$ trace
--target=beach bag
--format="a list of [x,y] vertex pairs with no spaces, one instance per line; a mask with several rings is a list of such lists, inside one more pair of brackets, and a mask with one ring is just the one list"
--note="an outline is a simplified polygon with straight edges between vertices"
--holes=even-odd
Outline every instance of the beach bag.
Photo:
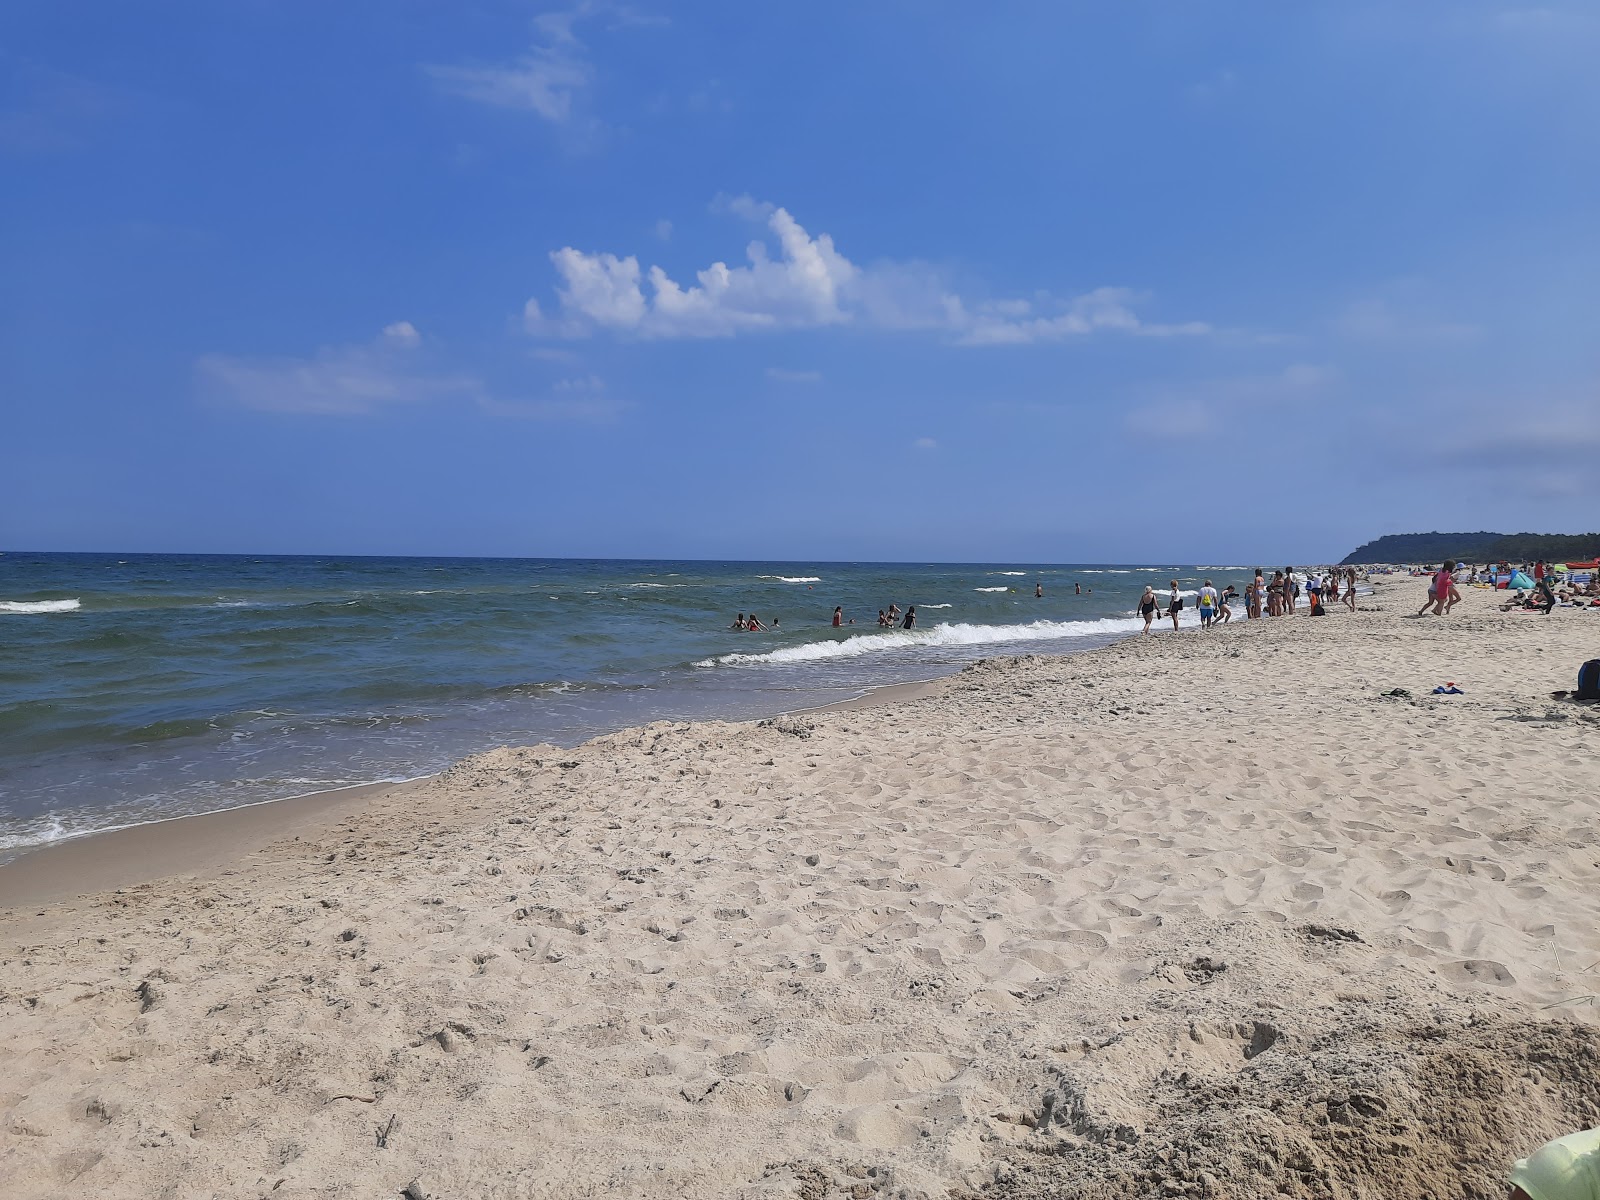
[[1600,659],[1586,661],[1579,669],[1575,699],[1589,701],[1600,700]]

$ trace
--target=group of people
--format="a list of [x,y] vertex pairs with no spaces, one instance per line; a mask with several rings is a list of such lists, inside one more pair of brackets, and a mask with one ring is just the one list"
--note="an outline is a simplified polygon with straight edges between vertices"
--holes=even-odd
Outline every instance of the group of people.
[[[1333,568],[1301,574],[1292,568],[1274,571],[1269,582],[1263,569],[1257,568],[1242,597],[1247,619],[1294,615],[1303,596],[1308,598],[1310,615],[1325,615],[1329,603],[1341,602],[1352,611],[1356,610],[1357,571],[1353,568]],[[1202,629],[1228,623],[1233,617],[1233,603],[1241,599],[1241,593],[1231,584],[1219,591],[1207,578],[1195,596]],[[1150,585],[1145,588],[1138,605],[1138,613],[1144,620],[1144,633],[1149,633],[1157,616],[1164,613],[1177,630],[1186,603],[1185,594],[1175,579],[1170,581],[1170,592],[1164,601]]]
[[763,624],[753,612],[747,616],[742,612],[737,615],[735,622],[729,627],[734,630],[751,632],[770,631],[775,631],[779,629],[779,618],[774,617],[769,625]]
[[[887,610],[879,609],[877,623],[880,628],[890,628],[913,629],[916,624],[916,605],[910,605],[902,615],[897,605],[891,602]],[[841,622],[841,609],[836,608],[833,624],[837,627]]]

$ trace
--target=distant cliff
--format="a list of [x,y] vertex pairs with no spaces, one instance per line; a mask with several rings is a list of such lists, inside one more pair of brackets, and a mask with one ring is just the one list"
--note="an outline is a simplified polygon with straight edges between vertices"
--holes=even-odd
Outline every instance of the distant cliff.
[[1341,565],[1369,563],[1434,563],[1450,558],[1470,563],[1545,561],[1587,561],[1600,551],[1600,533],[1575,534],[1497,533],[1482,531],[1473,533],[1422,533],[1386,535],[1363,545],[1344,558]]

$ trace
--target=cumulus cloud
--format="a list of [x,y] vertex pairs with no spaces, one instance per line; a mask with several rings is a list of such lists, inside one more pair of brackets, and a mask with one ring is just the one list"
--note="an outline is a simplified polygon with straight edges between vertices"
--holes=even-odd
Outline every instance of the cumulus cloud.
[[637,257],[563,247],[549,255],[558,275],[556,312],[547,314],[537,299],[528,300],[524,314],[527,329],[537,335],[579,337],[602,331],[648,338],[725,337],[751,332],[842,326],[883,330],[933,330],[970,345],[1011,345],[1070,339],[1106,331],[1138,336],[1192,336],[1213,332],[1204,322],[1148,323],[1133,308],[1141,298],[1129,289],[1105,287],[1070,299],[965,301],[932,266],[917,262],[878,262],[862,266],[843,255],[826,232],[812,236],[786,209],[742,196],[719,198],[713,208],[764,225],[769,237],[753,239],[745,248],[746,264],[734,266],[718,261],[696,273],[693,283],[681,284],[658,265],[643,270]]

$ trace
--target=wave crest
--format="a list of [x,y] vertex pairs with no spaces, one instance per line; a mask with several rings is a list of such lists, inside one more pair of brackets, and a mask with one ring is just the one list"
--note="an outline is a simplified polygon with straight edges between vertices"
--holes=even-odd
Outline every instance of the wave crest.
[[957,647],[1102,636],[1112,637],[1142,629],[1142,619],[1104,618],[1099,620],[1062,622],[1040,621],[1018,625],[939,624],[928,629],[856,635],[844,639],[806,643],[759,654],[735,653],[694,663],[698,667],[785,664],[803,663],[933,647]]
[[30,614],[75,611],[81,607],[80,599],[69,599],[34,601],[0,601],[0,613]]

